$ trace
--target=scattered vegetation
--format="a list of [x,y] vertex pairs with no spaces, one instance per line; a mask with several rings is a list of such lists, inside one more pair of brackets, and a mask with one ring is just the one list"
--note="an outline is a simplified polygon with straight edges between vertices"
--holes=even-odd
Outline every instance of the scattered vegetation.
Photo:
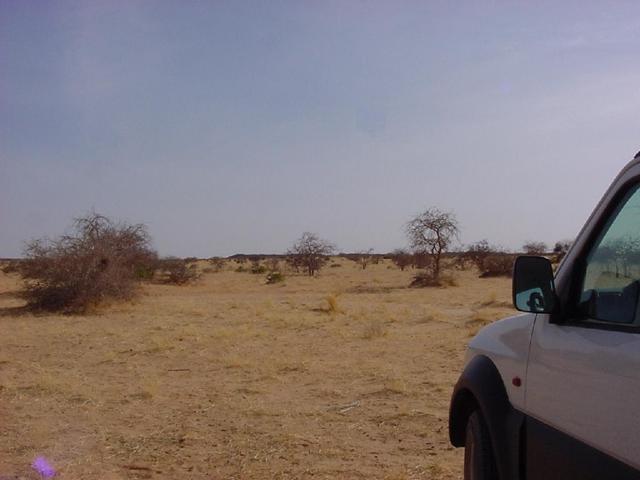
[[396,249],[390,256],[393,263],[400,268],[401,271],[404,271],[405,268],[412,265],[414,261],[413,255],[406,250],[402,249]]
[[184,285],[193,282],[199,278],[197,267],[194,263],[189,263],[186,259],[182,259],[175,257],[168,257],[160,260],[158,269],[162,276],[162,279],[165,283],[177,285]]
[[544,242],[536,241],[529,241],[523,245],[523,251],[528,255],[544,255],[548,251],[548,247]]
[[458,282],[454,276],[449,274],[441,273],[438,278],[434,278],[432,273],[428,271],[419,271],[413,278],[410,284],[411,287],[437,287],[458,286]]
[[278,258],[276,257],[271,257],[267,259],[266,259],[265,263],[267,268],[269,272],[279,272],[280,270],[280,262]]
[[509,278],[512,274],[512,270],[514,261],[514,255],[510,254],[500,247],[492,245],[486,240],[482,240],[468,246],[466,250],[458,254],[456,264],[459,268],[464,269],[472,265],[476,267],[480,273],[481,278],[505,276]]
[[369,249],[364,251],[359,252],[353,256],[353,260],[364,270],[366,269],[368,265],[374,261],[373,249]]
[[457,255],[457,266],[462,269],[466,268],[470,265],[475,265],[482,272],[484,268],[484,262],[486,258],[501,250],[499,248],[492,245],[485,239],[470,245],[463,251]]
[[280,272],[271,272],[267,274],[266,279],[266,283],[269,284],[274,284],[283,282],[285,280],[285,276]]
[[513,255],[502,252],[497,252],[497,253],[490,255],[483,260],[480,277],[482,278],[506,276],[507,277],[511,277],[513,272],[513,266],[515,259]]
[[255,274],[259,274],[261,275],[266,273],[268,268],[263,265],[261,265],[259,261],[255,260],[251,263],[250,273]]
[[568,252],[573,242],[572,240],[564,240],[556,242],[556,243],[553,249],[553,254],[554,252],[556,262],[560,262]]
[[219,272],[225,269],[226,261],[224,258],[216,257],[212,257],[208,259],[209,266],[210,265],[213,272]]
[[3,273],[7,274],[18,273],[20,272],[20,265],[21,261],[17,259],[10,259],[8,260],[4,260],[1,268],[0,269]]

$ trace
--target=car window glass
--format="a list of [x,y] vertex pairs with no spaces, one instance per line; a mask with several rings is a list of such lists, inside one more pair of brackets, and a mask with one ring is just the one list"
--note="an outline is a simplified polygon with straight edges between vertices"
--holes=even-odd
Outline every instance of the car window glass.
[[638,300],[640,289],[640,189],[636,187],[628,193],[612,216],[587,258],[587,265],[580,300],[580,309],[589,319],[620,324],[638,324]]

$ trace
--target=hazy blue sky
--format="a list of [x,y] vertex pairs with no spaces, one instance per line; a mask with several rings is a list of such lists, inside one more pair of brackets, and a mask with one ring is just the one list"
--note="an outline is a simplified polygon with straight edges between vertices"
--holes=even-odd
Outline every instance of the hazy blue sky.
[[58,2],[0,1],[0,256],[19,256],[24,239],[62,233],[74,217],[93,209],[119,219],[147,223],[161,254],[208,256],[248,252],[282,252],[304,231],[315,231],[347,251],[371,248],[384,252],[404,245],[403,223],[429,205],[456,212],[465,244],[484,238],[514,249],[530,238],[550,242],[574,236],[617,171],[640,149],[640,5],[636,2],[361,2],[357,1],[247,2]]

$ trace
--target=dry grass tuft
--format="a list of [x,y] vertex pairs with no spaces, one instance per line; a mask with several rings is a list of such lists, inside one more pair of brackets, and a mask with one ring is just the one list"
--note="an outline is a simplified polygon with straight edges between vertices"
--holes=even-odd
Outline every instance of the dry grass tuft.
[[407,383],[404,379],[400,378],[389,378],[385,384],[385,390],[392,393],[404,395],[408,394],[409,389]]
[[338,300],[339,294],[330,294],[325,297],[325,300],[327,304],[327,312],[334,314],[340,313],[341,311],[339,307]]
[[381,320],[377,319],[371,319],[364,327],[362,337],[364,339],[370,339],[379,338],[387,336],[388,332],[384,324]]
[[443,274],[440,276],[440,280],[441,286],[448,287],[456,287],[460,286],[458,279],[453,275],[451,274]]
[[445,316],[441,310],[435,309],[429,309],[415,322],[419,324],[423,323],[440,322],[445,321]]
[[471,316],[466,323],[470,328],[469,335],[474,336],[480,329],[498,319],[505,316],[505,312],[503,310],[496,308],[482,308],[473,311]]
[[467,323],[470,325],[475,325],[484,326],[490,323],[495,319],[493,315],[491,310],[485,309],[480,309],[472,312],[471,316]]
[[485,307],[500,307],[509,308],[512,306],[510,301],[505,301],[499,300],[498,295],[496,291],[490,291],[487,296],[487,298],[480,302],[480,306]]
[[496,304],[498,300],[497,299],[497,294],[495,291],[491,291],[490,293],[489,291],[487,298],[483,301],[481,303],[482,306],[491,306]]

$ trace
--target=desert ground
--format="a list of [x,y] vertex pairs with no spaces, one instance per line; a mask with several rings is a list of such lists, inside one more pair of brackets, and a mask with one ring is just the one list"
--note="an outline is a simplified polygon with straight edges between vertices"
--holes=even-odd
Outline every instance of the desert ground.
[[337,257],[314,278],[289,274],[283,284],[265,285],[265,276],[235,272],[231,262],[223,272],[205,273],[196,284],[185,286],[146,284],[136,301],[109,305],[87,316],[25,313],[16,294],[21,282],[15,274],[0,274],[0,480],[40,478],[30,465],[38,455],[48,458],[60,479],[453,479],[461,479],[463,451],[450,447],[447,434],[448,401],[463,362],[465,345],[481,326],[511,313],[509,278],[480,279],[475,271],[453,271],[456,285],[443,288],[408,288],[414,270],[401,271],[387,260],[363,270],[351,261]]

